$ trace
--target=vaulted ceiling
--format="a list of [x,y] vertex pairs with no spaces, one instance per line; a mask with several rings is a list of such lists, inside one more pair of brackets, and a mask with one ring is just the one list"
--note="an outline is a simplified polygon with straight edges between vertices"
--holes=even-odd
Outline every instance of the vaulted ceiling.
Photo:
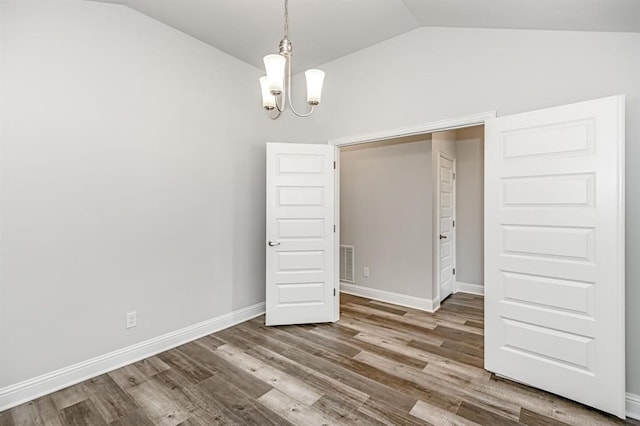
[[[289,35],[294,47],[294,67],[298,70],[316,66],[422,26],[591,31],[640,32],[640,0],[289,0]],[[254,66],[262,68],[262,58],[265,54],[275,52],[279,41],[282,37],[284,0],[102,0],[106,2],[123,4],[194,37]]]

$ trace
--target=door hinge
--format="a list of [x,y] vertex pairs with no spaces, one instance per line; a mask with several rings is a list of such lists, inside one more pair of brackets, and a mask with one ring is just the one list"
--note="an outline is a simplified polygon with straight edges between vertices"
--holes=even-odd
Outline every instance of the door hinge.
[[336,161],[333,161],[333,168],[335,171],[336,167]]
[[333,291],[333,295],[335,298],[336,294],[336,290],[334,287]]
[[456,274],[456,270],[457,269],[453,268],[453,272],[452,272],[454,276]]
[[453,178],[455,181],[456,177],[456,173],[453,173]]
[[455,220],[453,220],[453,222],[452,226],[455,227]]
[[333,231],[335,234],[336,230],[336,225],[333,225]]

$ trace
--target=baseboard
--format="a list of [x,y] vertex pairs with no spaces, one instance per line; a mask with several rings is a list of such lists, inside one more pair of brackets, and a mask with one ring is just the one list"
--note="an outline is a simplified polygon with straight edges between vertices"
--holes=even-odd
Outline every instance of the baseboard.
[[435,312],[434,305],[432,299],[421,298],[370,288],[342,282],[340,284],[340,291],[349,294],[403,306],[428,312]]
[[262,302],[227,314],[198,323],[170,333],[118,350],[15,384],[0,389],[0,411],[2,411],[91,378],[181,345],[264,314],[266,304]]
[[635,419],[640,420],[640,395],[630,394],[632,393],[626,393],[626,413],[627,417]]
[[478,295],[484,295],[484,286],[479,284],[466,283],[464,282],[457,281],[457,291],[455,292],[460,292],[473,294]]

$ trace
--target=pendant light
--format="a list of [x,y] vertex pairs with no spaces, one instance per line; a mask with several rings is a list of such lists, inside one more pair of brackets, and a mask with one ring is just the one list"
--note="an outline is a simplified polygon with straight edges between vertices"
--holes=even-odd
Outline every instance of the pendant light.
[[305,113],[300,113],[295,110],[291,101],[291,67],[292,45],[288,38],[288,0],[284,0],[284,36],[279,45],[279,53],[266,55],[263,59],[267,76],[259,78],[262,94],[263,106],[271,119],[277,119],[285,109],[287,98],[290,107],[294,114],[300,117],[306,117],[312,114],[316,106],[320,103],[322,89],[325,73],[317,69],[310,69],[305,72],[307,91],[307,102],[310,107],[309,111]]

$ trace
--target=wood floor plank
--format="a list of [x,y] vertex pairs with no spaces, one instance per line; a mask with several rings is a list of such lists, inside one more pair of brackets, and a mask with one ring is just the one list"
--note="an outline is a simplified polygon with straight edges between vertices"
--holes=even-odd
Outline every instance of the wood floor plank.
[[477,423],[440,408],[419,400],[415,405],[410,412],[411,415],[434,425],[457,426],[475,426]]
[[424,401],[428,401],[430,404],[451,412],[455,412],[458,408],[461,401],[460,397],[456,394],[453,386],[446,386],[443,384],[439,384],[419,371],[413,371],[405,368],[400,364],[392,364],[376,355],[363,352],[356,357],[357,360],[378,370],[383,371],[388,375],[395,377],[395,380],[391,379],[383,379],[389,382],[389,385],[397,389],[401,389],[408,394]]
[[[344,383],[352,388],[381,399],[390,398],[394,400],[394,403],[409,410],[415,403],[415,399],[395,390],[372,379],[361,375],[323,356],[312,348],[313,354],[300,349],[305,345],[296,345],[294,340],[294,344],[282,352],[283,355],[299,363],[313,368],[334,379]],[[279,336],[281,331],[275,329],[270,332],[275,336]]]
[[233,384],[252,398],[256,399],[273,388],[273,387],[243,369],[239,366],[232,363],[221,357],[214,351],[206,350],[212,360],[215,361],[216,369],[215,376],[219,377],[228,382]]
[[62,420],[64,425],[73,426],[84,426],[88,425],[97,426],[107,425],[107,422],[103,419],[90,399],[87,399],[67,407],[61,410]]
[[171,367],[179,370],[183,373],[189,376],[192,380],[193,384],[196,384],[212,376],[213,372],[205,366],[199,364],[181,351],[180,352],[180,345],[176,350],[164,352],[156,356],[163,362]]
[[406,343],[412,340],[419,340],[427,342],[434,345],[440,345],[445,341],[441,336],[428,329],[418,332],[402,327],[398,327],[397,324],[387,324],[386,320],[383,322],[376,320],[377,315],[370,315],[364,318],[358,315],[354,316],[345,315],[344,319],[341,319],[341,323],[349,325],[354,328],[359,329],[363,332],[373,332],[378,335],[383,336],[388,339]]
[[[427,362],[401,353],[384,348],[384,347],[369,343],[363,340],[354,338],[361,332],[357,330],[357,333],[350,338],[350,344],[358,348],[362,351],[366,351],[377,354],[385,358],[402,363],[415,368],[422,369],[426,367]],[[345,326],[338,323],[331,329],[314,330],[315,333],[321,333],[330,338],[340,338],[332,332],[337,329],[345,328]]]
[[125,415],[125,414],[138,408],[130,395],[123,391],[121,387],[106,373],[88,380],[83,383],[87,393],[93,402],[96,409],[104,420],[109,423]]
[[135,386],[144,382],[147,380],[147,376],[140,371],[134,364],[130,364],[119,369],[107,373],[121,389],[125,390],[131,387]]
[[407,310],[402,308],[398,306],[392,306],[385,303],[383,303],[373,300],[375,301],[371,301],[371,302],[368,306],[375,310],[379,310],[399,315],[403,315],[407,313]]
[[183,390],[184,394],[188,397],[189,403],[195,406],[190,412],[191,416],[184,420],[181,424],[189,424],[206,426],[211,425],[244,425],[245,423],[230,410],[224,406],[221,402],[211,395],[198,389],[198,384]]
[[[44,426],[58,426],[62,424],[58,410],[49,395],[24,404],[9,412],[4,412],[9,414],[4,421],[6,424]],[[9,415],[12,417],[9,420]]]
[[336,380],[308,366],[302,365],[282,355],[265,348],[258,346],[248,353],[257,358],[289,374],[300,378],[319,394],[323,395],[330,394],[348,403],[356,406],[368,399],[370,395],[360,391],[339,380]]
[[216,375],[196,385],[195,389],[208,397],[216,400],[231,412],[239,419],[246,424],[265,425],[275,425],[284,423],[282,417],[260,404],[253,398],[246,394],[232,383],[228,382],[219,376]]
[[122,417],[110,423],[109,422],[109,426],[133,426],[131,425],[140,426],[154,426],[154,422],[140,409],[136,409],[128,412]]
[[333,418],[342,423],[346,423],[348,420],[351,413],[362,405],[362,402],[358,405],[354,406],[352,402],[341,398],[325,394],[311,406],[329,417]]
[[133,397],[137,404],[144,412],[155,424],[174,426],[192,417],[188,407],[185,407],[164,392],[164,388],[155,377],[145,382],[128,390],[128,393]]
[[0,426],[15,426],[15,421],[14,423],[12,412],[8,410],[6,411],[0,412]]
[[306,405],[291,397],[281,392],[277,388],[262,396],[257,400],[262,404],[285,419],[292,424],[304,426],[311,425],[319,425],[340,424],[318,410],[310,406]]
[[411,332],[418,337],[423,336],[427,336],[431,334],[430,332],[437,326],[435,324],[427,323],[421,323],[417,324],[414,322],[408,321],[404,316],[402,317],[383,316],[376,314],[367,316],[367,318],[372,321],[379,324],[388,326],[391,329]]
[[519,421],[509,418],[497,415],[494,412],[488,411],[476,405],[471,404],[463,400],[458,410],[457,415],[482,425],[503,426],[515,426],[519,425]]
[[[393,364],[372,354],[362,353],[356,358],[379,368],[386,368],[391,373],[401,378],[412,382],[428,390],[436,389],[438,393],[423,392],[421,399],[430,405],[438,408],[445,412],[455,413],[463,399],[476,404],[499,415],[513,418],[517,418],[520,412],[520,406],[514,405],[487,394],[467,392],[465,387],[466,383],[465,379],[449,380],[444,380],[440,377],[430,375],[426,373],[405,368],[400,364]],[[448,404],[442,404],[443,397]]]
[[438,346],[444,342],[440,337],[428,334],[420,335],[418,336],[410,332],[404,333],[400,330],[397,330],[378,324],[367,318],[357,318],[345,316],[340,321],[341,324],[346,325],[352,328],[360,330],[364,334],[372,335],[403,345],[405,345],[412,340],[420,340]]
[[90,398],[86,393],[83,382],[78,384],[74,385],[55,392],[49,395],[54,403],[54,404],[59,411],[67,407]]
[[567,423],[562,422],[554,419],[523,408],[521,411],[520,417],[519,419],[520,423],[530,426],[567,426]]
[[481,329],[484,329],[484,322],[478,321],[469,320],[465,322],[465,325],[467,325]]
[[431,425],[429,423],[412,415],[406,410],[398,408],[391,399],[383,399],[371,398],[360,407],[357,411],[376,420],[381,423],[390,426],[402,425],[419,426]]
[[474,356],[464,353],[459,350],[445,347],[441,345],[437,346],[420,340],[413,340],[408,343],[409,347],[421,350],[421,351],[440,356],[440,357],[450,359],[465,364],[471,365],[475,367],[482,368],[484,364],[482,357]]
[[314,391],[300,380],[286,374],[252,357],[241,350],[229,344],[227,344],[217,348],[215,352],[219,356],[258,378],[292,398],[297,400],[306,405],[311,405],[322,396]]
[[318,334],[314,334],[315,327],[305,329],[297,326],[286,327],[286,331],[292,334],[305,339],[308,343],[312,343],[324,350],[329,350],[341,355],[349,357],[355,356],[361,350],[347,343],[326,338],[323,336]]
[[156,356],[154,356],[144,359],[133,364],[138,370],[140,372],[147,378],[151,377],[157,374],[170,368],[169,366],[162,361]]

